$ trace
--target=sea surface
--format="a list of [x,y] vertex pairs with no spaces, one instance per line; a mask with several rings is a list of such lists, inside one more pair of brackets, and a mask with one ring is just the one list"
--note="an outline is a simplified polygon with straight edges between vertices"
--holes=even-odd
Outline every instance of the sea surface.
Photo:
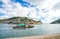
[[9,38],[20,37],[33,36],[43,35],[48,34],[55,34],[59,33],[60,35],[60,24],[44,24],[38,25],[34,25],[34,27],[32,28],[20,29],[21,28],[17,29],[13,29],[12,27],[17,25],[11,24],[0,24],[0,38]]

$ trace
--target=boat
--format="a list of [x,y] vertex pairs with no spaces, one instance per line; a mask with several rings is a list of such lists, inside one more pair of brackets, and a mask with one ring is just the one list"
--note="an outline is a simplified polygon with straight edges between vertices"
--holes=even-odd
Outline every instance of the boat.
[[26,28],[30,28],[35,27],[27,24],[18,24],[18,25],[13,27],[14,29],[17,28],[21,28],[25,29]]

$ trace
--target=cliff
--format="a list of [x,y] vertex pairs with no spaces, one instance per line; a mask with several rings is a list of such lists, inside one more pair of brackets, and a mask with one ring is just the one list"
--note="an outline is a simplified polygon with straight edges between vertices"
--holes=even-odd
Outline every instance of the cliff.
[[42,22],[40,21],[36,21],[32,19],[30,19],[26,17],[12,17],[14,18],[4,19],[0,20],[0,23],[9,24],[13,24],[24,23],[35,24],[42,24]]

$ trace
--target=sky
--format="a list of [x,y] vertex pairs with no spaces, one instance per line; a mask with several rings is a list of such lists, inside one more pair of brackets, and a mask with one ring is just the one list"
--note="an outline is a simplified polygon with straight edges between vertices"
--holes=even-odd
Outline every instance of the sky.
[[0,0],[0,19],[4,19],[18,16],[21,17],[27,17],[37,21],[41,20],[43,23],[50,23],[58,19],[60,19],[60,0]]

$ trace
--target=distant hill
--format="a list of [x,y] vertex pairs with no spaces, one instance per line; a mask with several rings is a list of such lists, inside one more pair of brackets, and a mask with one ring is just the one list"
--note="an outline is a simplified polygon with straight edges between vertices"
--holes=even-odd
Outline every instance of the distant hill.
[[26,17],[12,17],[14,18],[4,19],[0,20],[0,23],[9,24],[13,24],[24,23],[35,24],[42,24],[42,22],[40,21],[36,21],[32,19],[30,19]]
[[52,24],[60,24],[60,19],[57,20],[51,23]]

